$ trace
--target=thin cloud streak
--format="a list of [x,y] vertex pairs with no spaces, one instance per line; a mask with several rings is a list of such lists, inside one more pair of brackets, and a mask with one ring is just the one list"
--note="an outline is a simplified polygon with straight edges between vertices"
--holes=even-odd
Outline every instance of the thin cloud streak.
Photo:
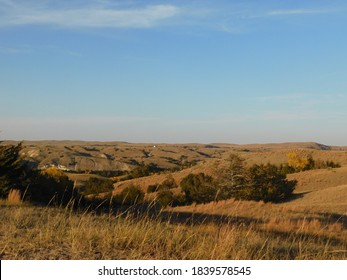
[[0,0],[0,27],[22,26],[29,25],[44,25],[55,26],[63,28],[104,28],[127,29],[149,29],[160,25],[181,26],[198,26],[206,28],[215,28],[222,32],[239,34],[245,32],[242,24],[251,19],[263,19],[272,17],[321,14],[326,14],[336,12],[336,9],[303,9],[265,10],[261,11],[240,9],[240,7],[230,7],[226,9],[207,8],[200,5],[190,5],[180,6],[173,4],[156,4],[139,7],[125,6],[124,5],[101,1],[86,1],[82,7],[58,5],[53,1],[26,1],[20,2],[8,0]]
[[333,8],[309,9],[303,9],[297,8],[299,9],[292,9],[272,10],[264,11],[257,14],[253,14],[251,13],[247,16],[245,18],[254,19],[279,18],[283,17],[300,16],[308,16],[330,14],[336,13],[342,10],[341,9]]
[[301,9],[290,9],[288,10],[275,10],[271,11],[266,14],[268,16],[273,16],[292,15],[297,15],[314,14],[320,14],[327,13],[330,11],[324,10],[319,10]]
[[44,6],[35,7],[22,5],[18,6],[14,5],[11,1],[6,1],[4,6],[0,10],[0,26],[42,25],[54,25],[63,27],[80,28],[86,27],[93,28],[150,28],[168,19],[178,16],[181,12],[179,8],[173,5],[151,5],[140,8],[126,9],[117,9],[105,7],[88,7],[71,9],[54,9]]

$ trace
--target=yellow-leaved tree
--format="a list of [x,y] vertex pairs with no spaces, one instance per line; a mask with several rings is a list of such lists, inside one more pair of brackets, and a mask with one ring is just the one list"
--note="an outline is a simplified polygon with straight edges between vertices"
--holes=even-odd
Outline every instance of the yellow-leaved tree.
[[297,171],[302,171],[308,168],[309,165],[311,164],[312,158],[305,150],[293,150],[287,154],[288,162],[288,164],[289,166],[294,168],[296,172]]

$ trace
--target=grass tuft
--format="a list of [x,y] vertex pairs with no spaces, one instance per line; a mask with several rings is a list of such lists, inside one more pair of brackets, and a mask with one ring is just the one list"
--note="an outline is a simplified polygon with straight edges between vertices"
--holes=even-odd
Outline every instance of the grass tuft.
[[18,205],[22,204],[21,194],[20,190],[16,189],[11,189],[8,194],[7,200],[7,204],[10,205]]

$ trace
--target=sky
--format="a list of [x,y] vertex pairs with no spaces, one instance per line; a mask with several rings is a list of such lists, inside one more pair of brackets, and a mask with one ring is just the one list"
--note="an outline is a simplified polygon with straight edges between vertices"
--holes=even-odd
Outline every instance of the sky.
[[262,143],[312,141],[330,145],[347,145],[347,2],[343,0],[199,0],[151,0],[147,1],[125,0],[0,0],[0,139],[25,140],[77,140],[122,141],[141,143]]

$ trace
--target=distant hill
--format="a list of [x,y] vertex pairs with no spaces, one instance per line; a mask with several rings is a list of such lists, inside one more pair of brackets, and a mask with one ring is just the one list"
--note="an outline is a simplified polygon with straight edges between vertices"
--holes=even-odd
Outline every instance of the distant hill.
[[[228,144],[135,144],[124,142],[95,142],[73,141],[23,141],[23,147],[22,156],[34,166],[44,168],[53,165],[61,169],[75,171],[98,170],[119,170],[121,171],[130,170],[141,164],[154,164],[163,169],[179,170],[193,165],[199,162],[208,161],[212,159],[221,159],[225,157],[230,153],[238,153],[246,159],[250,164],[264,162],[282,163],[286,161],[286,155],[290,150],[299,149],[304,149],[308,150],[314,154],[322,155],[328,151],[331,159],[344,163],[347,159],[342,156],[347,147],[333,147],[313,142],[289,143],[251,144],[246,145]],[[0,144],[2,144],[19,143],[15,141],[5,141]]]

